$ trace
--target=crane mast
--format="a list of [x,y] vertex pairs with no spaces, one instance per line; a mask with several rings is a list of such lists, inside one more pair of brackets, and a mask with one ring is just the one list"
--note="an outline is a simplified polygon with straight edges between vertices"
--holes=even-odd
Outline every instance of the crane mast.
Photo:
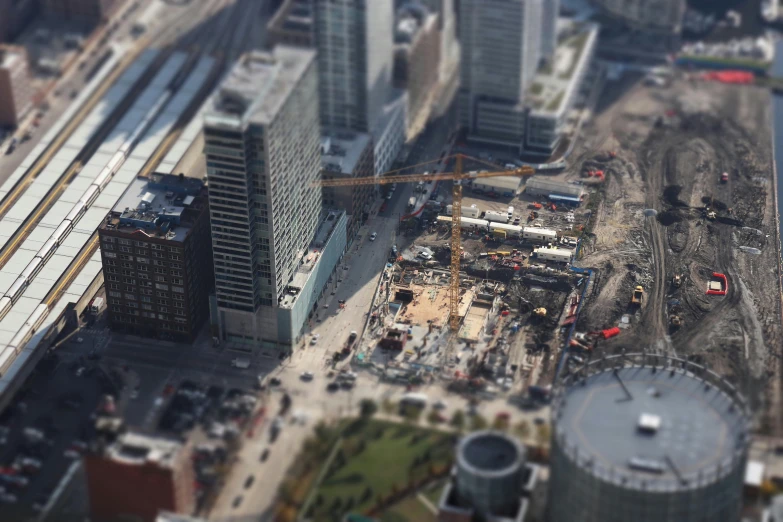
[[461,247],[461,209],[463,180],[505,176],[528,176],[534,174],[535,170],[528,166],[523,166],[513,170],[473,172],[467,174],[463,173],[463,160],[468,159],[481,163],[486,162],[460,154],[444,158],[444,160],[455,158],[455,168],[453,172],[446,172],[427,174],[398,174],[402,170],[406,170],[410,168],[400,169],[369,177],[323,179],[315,183],[323,187],[351,186],[366,185],[380,185],[396,183],[404,183],[424,181],[453,181],[452,194],[452,218],[450,272],[451,277],[450,286],[450,293],[449,326],[454,333],[459,326]]

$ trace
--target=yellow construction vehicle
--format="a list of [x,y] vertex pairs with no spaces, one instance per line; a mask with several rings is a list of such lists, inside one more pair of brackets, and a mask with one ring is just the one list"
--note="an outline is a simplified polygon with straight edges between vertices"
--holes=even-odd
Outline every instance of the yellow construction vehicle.
[[673,276],[672,283],[674,287],[679,288],[681,285],[682,281],[681,274],[677,274]]
[[546,317],[547,313],[547,312],[546,308],[542,307],[540,307],[533,310],[533,314],[539,317]]
[[632,305],[641,306],[644,294],[644,290],[642,286],[636,286],[633,292],[631,302]]
[[[374,176],[350,178],[321,179],[318,183],[323,187],[327,187],[405,183],[416,182],[453,181],[452,192],[452,200],[451,263],[450,270],[451,274],[450,289],[449,324],[453,332],[459,327],[460,278],[461,228],[461,206],[463,182],[481,178],[508,176],[528,176],[536,173],[532,167],[524,166],[511,170],[472,172],[463,172],[463,160],[467,159],[477,163],[489,163],[460,153],[452,156],[399,169]],[[403,171],[433,163],[445,162],[451,158],[455,159],[455,170],[451,172],[438,172],[418,174],[399,174]]]

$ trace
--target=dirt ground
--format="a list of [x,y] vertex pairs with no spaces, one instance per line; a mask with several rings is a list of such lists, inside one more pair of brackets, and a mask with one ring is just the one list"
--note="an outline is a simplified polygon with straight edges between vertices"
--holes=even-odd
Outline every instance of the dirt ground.
[[[563,177],[579,178],[587,168],[605,170],[606,180],[589,205],[594,213],[578,266],[595,268],[596,275],[576,329],[588,332],[620,324],[625,315],[629,326],[617,337],[598,347],[599,352],[614,352],[626,347],[644,347],[649,351],[699,360],[740,387],[758,412],[779,410],[769,388],[779,363],[777,350],[781,345],[781,317],[774,205],[769,93],[759,88],[692,81],[680,76],[668,87],[645,87],[633,79],[607,85],[605,97],[583,135],[592,137],[574,151],[570,168]],[[714,271],[728,276],[728,290],[725,296],[705,295]],[[630,308],[631,292],[638,284],[646,290],[641,309]],[[760,428],[777,431],[780,424],[770,416],[760,415]],[[683,323],[678,328],[672,325],[672,316],[678,316]],[[672,283],[675,274],[683,278],[679,288]],[[724,171],[730,176],[727,184],[719,181]]]

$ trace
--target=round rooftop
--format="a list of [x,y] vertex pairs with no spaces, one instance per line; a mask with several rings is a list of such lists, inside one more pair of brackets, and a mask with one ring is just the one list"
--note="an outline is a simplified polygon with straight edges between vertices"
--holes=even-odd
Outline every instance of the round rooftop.
[[503,475],[518,468],[524,457],[524,450],[517,441],[501,433],[490,431],[479,431],[463,438],[458,449],[459,464],[471,472],[487,476],[496,475]]
[[688,370],[646,366],[626,366],[616,369],[608,369],[568,380],[565,388],[559,391],[554,403],[553,415],[557,442],[563,450],[597,475],[629,487],[650,488],[687,488],[710,482],[726,474],[738,464],[736,458],[746,445],[749,419],[744,404],[733,398],[733,388],[718,376],[702,369],[703,379]]

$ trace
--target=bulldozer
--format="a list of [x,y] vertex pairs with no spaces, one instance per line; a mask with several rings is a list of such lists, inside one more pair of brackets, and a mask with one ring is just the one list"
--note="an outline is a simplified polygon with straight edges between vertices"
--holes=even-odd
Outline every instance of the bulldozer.
[[680,274],[677,274],[673,276],[672,283],[674,287],[678,288],[681,286],[682,282],[682,278]]
[[644,295],[644,290],[642,286],[636,286],[632,294],[631,304],[635,306],[641,306]]
[[538,307],[540,308],[536,308],[533,310],[533,314],[537,316],[542,318],[547,316],[547,312],[546,308],[542,307]]

